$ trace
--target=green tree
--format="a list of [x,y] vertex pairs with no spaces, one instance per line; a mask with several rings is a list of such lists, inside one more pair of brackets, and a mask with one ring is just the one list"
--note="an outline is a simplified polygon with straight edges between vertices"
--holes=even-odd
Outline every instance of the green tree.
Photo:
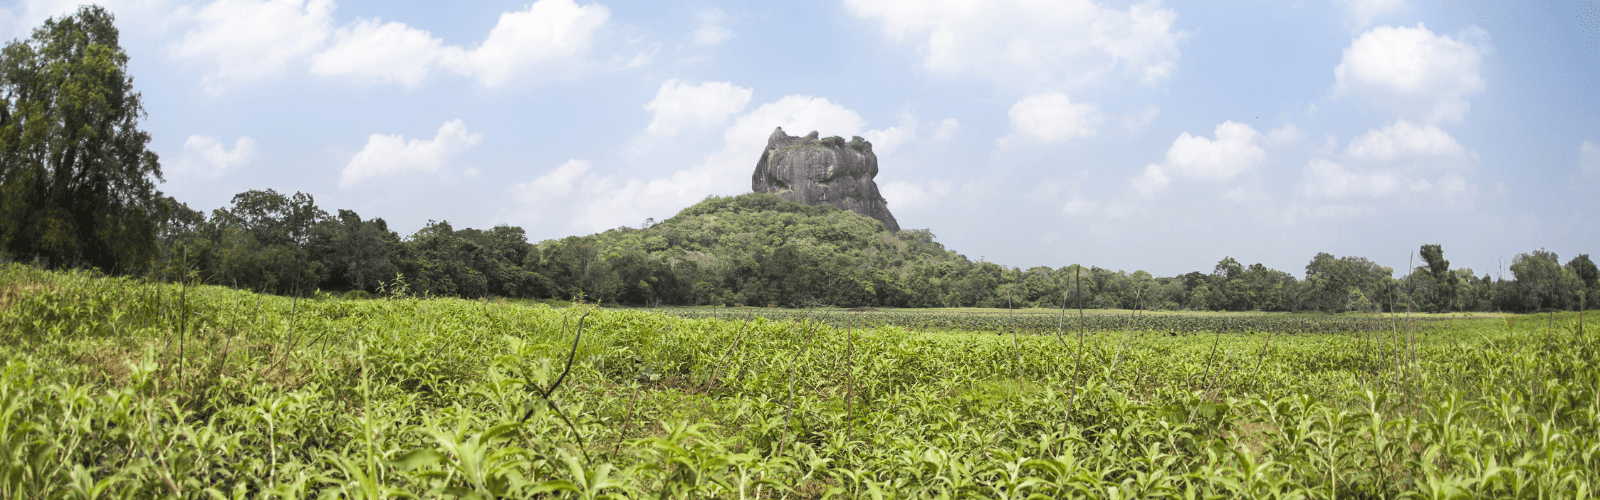
[[336,217],[323,220],[315,226],[310,242],[310,254],[320,261],[329,272],[328,279],[322,286],[326,288],[375,291],[379,283],[391,280],[396,276],[396,269],[390,258],[400,244],[398,235],[388,229],[385,221],[380,218],[363,221],[355,211],[340,209]]
[[1587,254],[1581,254],[1568,262],[1566,267],[1576,279],[1578,289],[1580,292],[1578,299],[1584,302],[1580,306],[1589,309],[1600,307],[1600,270]]
[[1530,253],[1517,255],[1510,267],[1515,279],[1510,288],[1510,292],[1504,296],[1502,305],[1505,309],[1520,311],[1534,311],[1542,309],[1565,309],[1575,304],[1573,293],[1578,289],[1580,281],[1578,276],[1573,270],[1560,265],[1558,256],[1553,252],[1541,249]]
[[1442,247],[1437,244],[1426,244],[1421,246],[1420,253],[1425,265],[1414,269],[1408,280],[1408,285],[1412,290],[1413,296],[1425,309],[1444,312],[1456,306],[1456,300],[1459,284],[1456,276],[1450,272],[1449,261],[1443,258]]
[[0,53],[0,251],[16,256],[46,258],[51,266],[89,265],[112,271],[124,271],[147,264],[155,256],[157,224],[164,220],[155,183],[162,179],[157,155],[146,148],[151,136],[137,126],[146,113],[127,71],[128,57],[119,44],[119,35],[111,13],[100,7],[86,5],[73,14],[48,20],[27,39],[12,40]]

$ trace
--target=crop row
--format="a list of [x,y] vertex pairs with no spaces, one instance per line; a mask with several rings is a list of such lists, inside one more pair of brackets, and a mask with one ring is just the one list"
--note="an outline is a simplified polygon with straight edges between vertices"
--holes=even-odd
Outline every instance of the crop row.
[[985,313],[898,310],[887,312],[869,312],[760,308],[721,309],[715,308],[662,308],[663,313],[688,318],[711,318],[733,320],[756,317],[782,321],[814,320],[843,328],[869,328],[891,326],[921,331],[1009,332],[1013,330],[1026,334],[1073,333],[1082,329],[1089,332],[1111,332],[1135,330],[1175,334],[1210,333],[1244,333],[1333,334],[1366,333],[1408,328],[1432,329],[1448,319],[1435,316],[1410,318],[1396,315],[1369,316],[1296,315],[1286,314],[1235,315],[1177,314],[1101,314],[1081,315],[1070,311],[1061,315]]

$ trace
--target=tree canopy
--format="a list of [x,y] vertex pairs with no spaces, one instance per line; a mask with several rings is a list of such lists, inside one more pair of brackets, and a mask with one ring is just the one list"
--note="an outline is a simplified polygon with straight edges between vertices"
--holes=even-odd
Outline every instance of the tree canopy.
[[72,15],[49,19],[28,38],[11,41],[0,53],[0,247],[13,256],[42,260],[47,266],[89,265],[111,271],[146,266],[155,253],[156,224],[165,217],[154,184],[162,178],[157,155],[146,148],[151,136],[137,127],[145,112],[127,69],[128,57],[120,46],[112,14],[98,6],[84,6]]

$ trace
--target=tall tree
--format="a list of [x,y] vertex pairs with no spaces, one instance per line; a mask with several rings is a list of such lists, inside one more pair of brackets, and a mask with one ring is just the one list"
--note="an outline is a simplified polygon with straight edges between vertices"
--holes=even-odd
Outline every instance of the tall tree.
[[49,19],[26,39],[11,41],[0,53],[0,250],[19,258],[42,257],[53,267],[85,264],[116,272],[148,264],[155,254],[157,224],[164,219],[155,183],[162,179],[157,155],[146,148],[151,136],[137,127],[146,112],[127,72],[128,57],[119,44],[119,35],[111,13],[98,6],[84,6],[72,15]]
[[[1458,285],[1456,277],[1449,270],[1449,261],[1444,259],[1441,244],[1423,244],[1419,250],[1425,266],[1414,269],[1409,281],[1415,297],[1419,298],[1426,308],[1443,312],[1455,305]],[[1422,276],[1427,278],[1421,280],[1415,279]]]

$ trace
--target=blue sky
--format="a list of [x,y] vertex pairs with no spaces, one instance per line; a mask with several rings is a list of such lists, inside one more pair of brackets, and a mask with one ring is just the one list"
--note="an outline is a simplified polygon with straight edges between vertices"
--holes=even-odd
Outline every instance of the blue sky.
[[[235,192],[263,188],[311,193],[325,210],[352,209],[407,235],[434,219],[461,227],[522,226],[534,242],[666,218],[709,195],[744,194],[767,135],[779,125],[791,134],[860,135],[872,141],[880,159],[879,185],[903,228],[930,228],[949,249],[1008,266],[1087,264],[1166,275],[1209,270],[1225,256],[1298,274],[1316,252],[1364,256],[1400,270],[1421,243],[1439,243],[1454,265],[1493,275],[1517,254],[1544,247],[1566,258],[1600,248],[1600,4],[1423,0],[1093,2],[1089,1],[845,0],[841,2],[577,1],[107,0],[120,26],[166,179],[161,189],[202,211],[224,206]],[[47,17],[72,11],[77,2],[23,0],[0,8],[0,38],[21,38]]]

